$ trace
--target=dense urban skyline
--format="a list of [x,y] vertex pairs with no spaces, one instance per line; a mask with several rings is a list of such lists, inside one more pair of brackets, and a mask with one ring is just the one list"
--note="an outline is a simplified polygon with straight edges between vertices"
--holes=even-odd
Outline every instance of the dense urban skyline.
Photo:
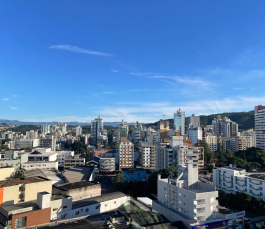
[[231,2],[217,1],[191,2],[161,1],[84,1],[77,4],[72,1],[40,1],[36,2],[6,1],[1,3],[0,27],[1,31],[0,41],[2,45],[0,54],[1,93],[0,103],[2,119],[14,119],[22,121],[68,121],[89,122],[100,115],[107,121],[119,121],[123,119],[127,122],[152,122],[164,117],[171,119],[179,107],[189,116],[193,113],[197,115],[226,112],[247,111],[252,110],[256,104],[264,104],[265,96],[263,91],[265,71],[264,66],[264,41],[265,29],[261,22],[265,20],[265,2],[235,1]]

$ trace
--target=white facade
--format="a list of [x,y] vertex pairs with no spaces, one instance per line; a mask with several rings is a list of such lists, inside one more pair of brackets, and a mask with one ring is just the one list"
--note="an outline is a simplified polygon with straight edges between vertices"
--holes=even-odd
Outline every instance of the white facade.
[[213,133],[214,133],[218,136],[226,137],[237,136],[238,130],[238,124],[232,121],[227,117],[220,118],[222,117],[220,116],[217,117],[219,118],[215,118],[212,122],[213,128]]
[[58,162],[56,161],[33,161],[29,162],[21,164],[21,167],[26,170],[41,169],[51,170],[55,169],[53,170],[58,170]]
[[202,128],[200,127],[196,127],[198,128],[189,128],[188,133],[188,138],[191,139],[192,143],[193,146],[197,144],[198,142],[198,140],[202,140]]
[[[216,219],[217,208],[218,202],[216,198],[218,197],[218,192],[213,185],[209,185],[198,181],[198,167],[193,167],[193,163],[189,163],[185,166],[178,166],[178,178],[174,178],[170,175],[168,179],[162,179],[158,175],[158,203],[175,212],[189,220],[194,220],[198,222],[214,220]],[[159,211],[159,209],[156,209],[156,205],[153,204],[153,209]]]
[[256,140],[256,147],[260,148],[264,150],[265,150],[265,106],[260,105],[255,107],[255,115],[254,113],[255,118],[255,122]]
[[63,166],[64,162],[64,160],[65,158],[74,157],[74,151],[56,151],[57,155],[57,159],[59,166]]
[[40,142],[39,143],[39,139],[21,139],[19,140],[15,140],[15,148],[17,149],[21,149],[31,147],[35,147],[39,146]]
[[46,125],[42,125],[41,128],[41,133],[43,134],[50,133],[50,124],[44,124]]
[[147,142],[140,142],[139,152],[140,154],[140,163],[142,168],[154,168],[156,167],[155,162],[156,164],[156,156],[155,145],[150,144]]
[[101,157],[100,160],[100,171],[104,171],[104,172],[108,171],[111,172],[115,171],[115,157]]
[[31,153],[28,156],[28,160],[31,161],[57,161],[57,151],[51,151],[47,153],[41,153],[37,151],[35,151]]
[[81,126],[77,126],[76,129],[76,137],[79,137],[77,136],[82,135],[82,127]]
[[107,132],[104,128],[104,122],[103,120],[100,116],[94,120],[91,121],[91,135],[93,143],[93,145],[96,145],[98,141],[99,142],[102,144],[103,142],[108,140],[107,136]]
[[213,170],[213,184],[219,189],[221,189],[227,192],[235,193],[236,192],[240,192],[249,194],[253,196],[253,197],[265,199],[265,175],[257,172],[247,173],[245,169],[236,168],[231,166],[226,166],[221,168],[217,168]]
[[136,144],[136,146],[140,144],[141,138],[141,132],[143,128],[142,129],[142,124],[140,124],[137,120],[136,122],[133,126],[132,140],[134,144],[135,146]]
[[26,139],[37,139],[38,137],[38,131],[30,130],[31,131],[27,131],[26,134]]
[[51,148],[52,151],[55,151],[56,149],[56,138],[53,138],[53,136],[49,137],[48,137],[40,139],[40,147],[45,148]]
[[134,145],[131,141],[127,140],[128,141],[121,141],[121,143],[119,145],[119,169],[126,168],[133,168],[134,166]]

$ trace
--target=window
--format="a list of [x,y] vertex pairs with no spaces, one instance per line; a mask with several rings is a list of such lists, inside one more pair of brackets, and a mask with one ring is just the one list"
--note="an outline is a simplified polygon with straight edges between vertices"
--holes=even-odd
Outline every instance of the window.
[[19,228],[26,227],[26,217],[21,217],[23,218],[19,218],[15,219],[15,228]]
[[68,206],[63,206],[63,209],[66,209],[67,207]]
[[79,215],[79,211],[78,212],[77,210],[76,215]]
[[89,212],[89,208],[86,208],[86,212]]
[[116,204],[116,201],[114,201],[114,204]]
[[53,211],[59,210],[58,209],[58,208],[54,208]]

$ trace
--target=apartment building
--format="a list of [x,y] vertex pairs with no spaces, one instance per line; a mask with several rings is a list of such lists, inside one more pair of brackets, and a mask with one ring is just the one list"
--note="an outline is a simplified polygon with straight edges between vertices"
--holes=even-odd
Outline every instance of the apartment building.
[[214,133],[218,136],[226,137],[237,136],[238,129],[238,125],[237,123],[232,121],[227,117],[220,118],[222,117],[219,115],[212,121],[213,129],[213,133]]
[[193,115],[188,118],[188,122],[187,126],[190,127],[192,126],[194,128],[200,127],[200,116],[196,116],[193,114],[191,114]]
[[36,161],[57,161],[57,151],[51,151],[46,153],[42,153],[38,151],[33,151],[31,154],[30,152],[28,156],[28,160],[29,162]]
[[41,138],[40,141],[40,147],[43,148],[51,148],[52,151],[55,151],[56,149],[56,138],[53,138],[52,134],[51,136],[45,138]]
[[156,167],[156,156],[155,145],[151,144],[150,144],[147,142],[145,142],[141,141],[139,147],[139,151],[140,155],[139,160],[140,158],[140,164],[142,168],[155,169]]
[[0,161],[0,167],[4,167],[9,166],[7,167],[12,167],[16,170],[19,169],[21,164],[28,162],[28,153],[12,150],[7,150],[9,151],[5,151],[4,158],[1,158]]
[[41,128],[41,133],[44,134],[50,133],[50,126],[52,125],[48,124],[44,124],[46,125],[42,125]]
[[198,142],[198,140],[202,140],[202,128],[200,127],[195,127],[197,128],[190,127],[188,130],[188,138],[191,139],[192,145],[195,146]]
[[101,145],[103,142],[108,140],[107,136],[107,132],[104,128],[104,122],[103,120],[100,116],[94,120],[91,121],[91,131],[92,143],[95,147],[99,141]]
[[18,178],[10,180],[6,180],[0,181],[0,191],[3,195],[0,195],[0,206],[1,204],[4,206],[15,204],[17,203],[29,201],[38,199],[37,198],[37,193],[40,192],[47,192],[51,193],[52,189],[52,181],[48,179],[41,177],[28,177],[24,179],[23,180]]
[[63,167],[64,163],[64,160],[67,158],[72,157],[70,158],[74,157],[74,151],[56,151],[57,155],[57,159],[59,167]]
[[82,127],[81,126],[77,126],[76,129],[76,137],[80,136],[81,134],[82,136]]
[[64,170],[67,169],[72,168],[70,167],[80,166],[84,166],[85,164],[85,158],[82,158],[78,156],[73,156],[75,157],[69,157],[64,159]]
[[37,139],[38,137],[38,131],[30,130],[31,131],[27,131],[26,134],[26,138],[29,139]]
[[142,124],[140,124],[137,120],[136,122],[133,126],[132,139],[134,145],[137,146],[140,144],[141,138]]
[[212,152],[216,152],[218,148],[218,137],[216,135],[212,134],[208,134],[207,136],[203,137],[203,139],[208,145],[211,151]]
[[115,157],[101,157],[99,162],[100,166],[100,171],[103,172],[111,172],[115,171]]
[[162,180],[160,175],[158,175],[158,200],[153,202],[153,210],[164,214],[168,218],[172,218],[168,215],[175,215],[175,220],[180,220],[184,219],[188,221],[193,221],[193,223],[200,222],[210,221],[216,219],[217,208],[218,202],[216,198],[218,197],[218,192],[215,187],[215,186],[200,182],[199,183],[198,176],[198,168],[193,166],[193,162],[189,162],[185,165],[178,166],[178,177],[176,178],[173,177],[173,171],[168,178]]
[[122,137],[126,137],[128,140],[128,134],[129,128],[127,122],[126,124],[122,118],[122,122],[118,124],[117,129],[117,140],[118,144],[120,142]]
[[248,172],[247,173],[245,169],[237,168],[232,165],[228,166],[227,166],[219,168],[213,169],[213,184],[219,189],[221,189],[227,192],[235,193],[238,192],[246,193],[252,195],[253,197],[265,199],[265,173],[263,169],[261,173],[258,169],[252,169]]
[[255,107],[255,112],[254,116],[255,118],[255,122],[256,140],[256,147],[260,148],[264,150],[265,150],[265,106],[259,105]]
[[131,141],[127,140],[121,140],[121,143],[119,145],[119,169],[121,170],[123,168],[133,168],[134,166],[134,145]]
[[18,140],[15,140],[15,148],[18,149],[23,149],[33,147],[38,147],[40,143],[39,140],[40,139],[22,139]]
[[174,122],[174,128],[175,132],[179,132],[180,134],[180,135],[184,136],[185,134],[185,112],[180,109],[176,112],[178,113],[174,113],[174,118],[173,116]]

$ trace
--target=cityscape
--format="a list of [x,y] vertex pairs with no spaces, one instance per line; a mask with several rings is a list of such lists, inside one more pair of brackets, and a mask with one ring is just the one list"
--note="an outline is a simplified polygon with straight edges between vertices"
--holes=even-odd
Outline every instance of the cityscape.
[[47,229],[53,228],[100,229],[265,229],[265,65],[265,2],[241,0],[226,1],[194,0],[189,1],[171,0],[136,1],[110,0],[63,1],[43,0],[35,1],[3,0],[0,4],[0,39],[1,43],[0,66],[0,229],[34,228]]

